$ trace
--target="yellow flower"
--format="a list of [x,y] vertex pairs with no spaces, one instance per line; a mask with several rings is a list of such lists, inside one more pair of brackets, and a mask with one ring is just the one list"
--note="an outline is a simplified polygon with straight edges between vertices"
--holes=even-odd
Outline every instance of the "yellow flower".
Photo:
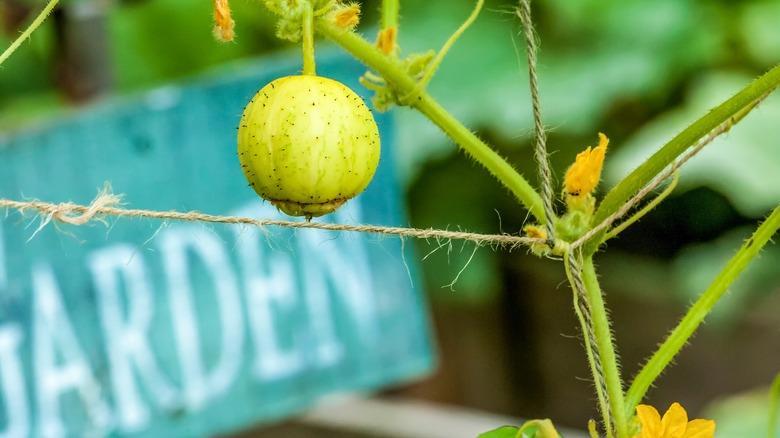
[[577,197],[588,195],[595,188],[599,181],[603,163],[609,139],[603,134],[599,132],[599,145],[591,150],[591,146],[577,155],[575,162],[567,171],[565,177],[565,189],[568,196]]
[[640,434],[635,435],[634,438],[714,438],[715,422],[711,420],[698,419],[689,421],[685,410],[680,404],[675,402],[670,407],[662,418],[654,407],[646,405],[641,405],[637,406],[637,417],[641,425],[641,430]]

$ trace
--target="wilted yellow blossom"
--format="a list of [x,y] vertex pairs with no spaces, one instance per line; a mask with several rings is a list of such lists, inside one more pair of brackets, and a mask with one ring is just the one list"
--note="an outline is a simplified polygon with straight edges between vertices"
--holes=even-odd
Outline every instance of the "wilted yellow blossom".
[[637,406],[637,417],[641,425],[641,432],[633,437],[635,438],[714,438],[715,422],[711,420],[698,419],[689,421],[686,411],[680,404],[675,402],[670,407],[662,418],[658,412],[654,407],[646,405],[641,405]]
[[228,0],[214,0],[214,18],[215,24],[213,32],[216,39],[223,42],[228,42],[233,40],[234,36],[234,21],[232,20]]
[[542,227],[534,225],[529,225],[523,228],[523,230],[525,233],[526,237],[537,239],[547,239],[547,233]]
[[531,250],[537,255],[541,256],[549,254],[550,248],[545,240],[549,237],[546,231],[543,227],[536,225],[528,225],[523,228],[524,235],[529,238],[538,239],[544,239],[546,242],[534,242],[530,244]]
[[377,47],[384,53],[388,55],[394,52],[396,47],[397,31],[397,26],[391,26],[381,30],[378,35],[377,42]]
[[359,24],[359,15],[361,11],[359,5],[355,4],[349,4],[347,5],[339,6],[335,12],[334,17],[334,24],[338,27],[344,30],[352,30]]
[[590,194],[599,182],[604,159],[609,139],[603,134],[599,132],[599,145],[593,149],[589,146],[586,150],[578,154],[573,165],[567,171],[565,177],[565,188],[567,196],[576,197],[580,197]]

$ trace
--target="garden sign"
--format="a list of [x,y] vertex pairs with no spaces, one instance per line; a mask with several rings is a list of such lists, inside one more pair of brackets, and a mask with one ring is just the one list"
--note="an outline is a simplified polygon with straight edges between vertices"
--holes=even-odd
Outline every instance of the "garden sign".
[[[11,210],[0,215],[0,438],[46,437],[203,437],[230,433],[300,412],[325,393],[369,390],[419,377],[429,371],[433,361],[425,309],[417,284],[415,267],[398,238],[353,233],[110,217],[78,227],[36,216]],[[180,86],[165,87],[117,102],[107,102],[48,123],[0,135],[0,197],[88,204],[107,181],[129,208],[188,211],[276,219],[285,218],[247,186],[236,155],[236,130],[243,107],[258,89],[273,79],[299,71],[297,56],[269,58],[246,63]],[[394,177],[392,120],[386,115],[376,114],[383,142],[380,167],[368,190],[336,213],[316,220],[355,224],[405,225],[401,194]],[[318,60],[320,74],[338,79],[360,91],[357,79],[365,69],[349,59],[330,54]]]

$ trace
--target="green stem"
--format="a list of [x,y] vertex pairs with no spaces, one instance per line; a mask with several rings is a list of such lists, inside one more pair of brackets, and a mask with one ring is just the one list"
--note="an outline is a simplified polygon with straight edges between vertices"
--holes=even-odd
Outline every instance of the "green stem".
[[606,233],[602,241],[605,242],[613,238],[651,211],[673,192],[677,185],[679,180],[679,172],[675,171],[672,180],[662,193],[660,194],[638,212]]
[[314,14],[312,6],[309,1],[303,1],[303,8],[302,18],[303,22],[302,29],[303,67],[303,75],[316,75],[316,65],[314,53]]
[[48,16],[56,5],[58,4],[59,0],[51,0],[30,25],[0,56],[0,65],[20,46],[22,42],[26,40],[43,22]]
[[778,206],[769,217],[744,244],[686,314],[682,320],[644,366],[632,383],[627,393],[624,413],[632,414],[652,384],[688,341],[705,317],[734,281],[765,245],[780,227],[780,206]]
[[767,438],[775,438],[778,412],[778,399],[780,396],[780,374],[778,374],[773,381],[770,392],[769,414],[768,423]]
[[604,381],[606,385],[610,408],[616,432],[618,438],[628,438],[628,424],[626,415],[622,382],[618,366],[618,362],[608,316],[594,266],[592,256],[584,256],[583,261],[583,279],[591,308],[593,329],[601,361]]
[[[608,401],[608,397],[605,391],[604,379],[600,367],[600,358],[598,361],[594,350],[595,336],[592,329],[592,312],[589,306],[585,303],[586,308],[584,313],[582,307],[582,303],[587,297],[583,282],[575,280],[575,274],[572,270],[571,261],[571,257],[580,257],[580,251],[575,252],[568,250],[564,254],[564,265],[566,274],[572,288],[573,296],[573,307],[580,323],[588,362],[593,376],[596,393],[603,420],[607,438],[612,438],[612,421]],[[592,425],[593,429],[590,436],[598,436],[595,432],[595,421]],[[581,270],[576,275],[581,279]],[[581,266],[580,262],[577,266]]]
[[382,22],[381,23],[382,29],[386,29],[392,27],[396,27],[396,29],[398,25],[399,7],[399,0],[383,0],[381,12],[382,16],[381,18]]
[[436,100],[426,93],[422,93],[415,105],[418,110],[436,124],[468,154],[481,164],[516,196],[534,216],[540,223],[545,224],[545,217],[541,198],[527,180],[496,152],[489,147],[442,107]]
[[598,432],[597,432],[596,428],[596,424],[595,420],[590,419],[588,423],[588,430],[590,437],[591,438],[599,438]]
[[[422,90],[411,105],[426,116],[449,136],[466,152],[482,165],[514,194],[517,199],[522,203],[541,224],[546,223],[541,198],[522,175],[517,172],[511,165],[444,109],[426,92]],[[359,60],[382,75],[397,90],[399,95],[406,95],[416,89],[417,82],[406,73],[398,61],[386,56],[374,46],[353,32],[345,32],[323,23],[317,28],[321,33],[340,45]]]
[[[609,192],[601,203],[595,215],[593,223],[598,224],[615,212],[632,196],[649,182],[688,148],[728,119],[751,105],[765,94],[776,88],[780,85],[780,63],[732,97],[706,114],[676,136],[626,177]],[[594,253],[602,240],[603,233],[590,240],[584,248],[585,255]]]
[[424,75],[420,80],[417,86],[418,89],[425,88],[431,79],[448,52],[457,40],[477,18],[484,4],[484,0],[477,0],[477,3],[472,12],[465,22],[451,35],[428,66]]

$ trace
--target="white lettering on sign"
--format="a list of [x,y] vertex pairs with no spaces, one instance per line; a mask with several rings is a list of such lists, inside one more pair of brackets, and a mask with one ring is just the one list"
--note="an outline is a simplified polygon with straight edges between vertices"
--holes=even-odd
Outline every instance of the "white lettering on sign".
[[[160,370],[149,342],[150,324],[155,313],[152,288],[142,255],[136,248],[127,244],[119,244],[91,253],[87,260],[97,292],[100,319],[105,336],[110,342],[106,343],[108,359],[111,369],[111,380],[120,430],[130,433],[143,429],[149,423],[149,410],[142,399],[135,378],[136,373],[144,388],[158,406],[164,409],[172,409],[179,404],[176,390]],[[126,306],[122,305],[122,284],[125,290]]]
[[[255,377],[262,381],[272,381],[287,378],[301,372],[305,366],[300,328],[296,324],[287,330],[286,344],[279,338],[281,334],[276,332],[279,320],[295,320],[295,310],[300,304],[296,291],[297,285],[295,280],[294,261],[290,254],[280,251],[274,251],[264,239],[265,235],[255,229],[248,230],[240,227],[233,227],[236,239],[236,248],[239,258],[239,264],[247,297],[248,322],[256,354],[252,369]],[[257,204],[233,213],[240,216],[255,217],[262,215],[263,209]]]
[[[236,277],[231,267],[228,254],[222,242],[204,226],[187,225],[168,230],[159,238],[168,285],[168,290],[183,378],[187,408],[195,410],[202,408],[208,398],[219,396],[229,388],[241,365],[244,333],[241,302]],[[211,273],[218,304],[218,313],[221,325],[221,348],[216,366],[210,371],[205,370],[196,313],[193,301],[188,259],[188,253],[198,258],[206,272]]]
[[[95,379],[88,359],[78,341],[73,327],[66,312],[54,274],[50,266],[44,263],[39,263],[34,266],[32,272],[34,321],[33,326],[33,363],[38,405],[38,435],[47,438],[59,438],[68,435],[60,417],[60,398],[67,392],[76,391],[83,404],[90,422],[98,431],[109,426],[109,408],[100,397],[99,384]],[[60,364],[58,358],[65,362]]]
[[[341,298],[349,313],[356,318],[359,333],[365,344],[372,345],[376,340],[376,310],[374,294],[365,287],[373,283],[368,258],[363,241],[354,235],[342,234],[336,239],[323,240],[310,230],[305,230],[299,235],[300,252],[307,255],[303,263],[307,272],[306,279],[316,279],[320,282],[309,281],[306,289],[310,294],[309,308],[321,329],[327,332],[332,331],[329,325],[333,318],[318,314],[319,310],[329,307],[323,300],[327,300],[327,283],[334,285],[341,294]],[[335,214],[337,223],[346,223],[359,215],[359,203],[352,206],[352,217],[340,217],[339,211]],[[322,308],[316,309],[315,302],[319,302]]]
[[26,389],[24,383],[24,376],[21,361],[18,354],[18,347],[22,340],[22,330],[17,324],[8,324],[0,328],[0,385],[2,385],[2,396],[3,404],[6,408],[6,417],[8,421],[5,428],[0,434],[0,438],[23,438],[28,436],[30,426],[29,422],[28,401]]
[[366,285],[372,284],[366,256],[362,242],[352,237],[344,236],[324,241],[309,230],[302,230],[297,234],[300,254],[307,254],[301,261],[309,316],[311,320],[313,336],[317,338],[314,343],[317,360],[323,367],[337,362],[343,354],[343,349],[338,340],[333,325],[334,321],[332,315],[333,304],[328,297],[328,283],[338,285],[341,301],[356,319],[358,332],[370,346],[375,338],[374,307],[370,298],[370,291],[364,289]]
[[[347,353],[346,336],[354,349],[355,339],[367,348],[375,346],[378,339],[378,309],[370,289],[372,278],[364,240],[343,234],[328,238],[313,230],[284,231],[285,239],[267,238],[263,229],[231,227],[226,241],[208,226],[178,225],[161,231],[153,241],[157,251],[146,251],[127,243],[116,243],[88,252],[83,267],[68,265],[69,275],[91,279],[96,307],[86,307],[82,290],[70,292],[78,297],[78,304],[67,300],[69,290],[62,290],[52,263],[40,260],[32,265],[30,321],[0,321],[0,405],[5,411],[6,424],[0,424],[0,438],[91,436],[143,433],[161,416],[168,417],[172,412],[201,410],[227,396],[239,380],[249,378],[259,385],[296,377],[341,363]],[[11,282],[22,284],[6,267],[5,248],[0,234],[0,292]],[[273,217],[270,207],[255,201],[238,211],[239,215]],[[353,207],[349,215],[336,216],[336,221],[359,221],[359,210]],[[92,317],[103,333],[85,333]],[[104,345],[86,344],[87,340],[102,340]]]
[[7,270],[5,256],[5,249],[4,242],[3,229],[4,228],[0,227],[0,291],[5,291],[7,286]]

